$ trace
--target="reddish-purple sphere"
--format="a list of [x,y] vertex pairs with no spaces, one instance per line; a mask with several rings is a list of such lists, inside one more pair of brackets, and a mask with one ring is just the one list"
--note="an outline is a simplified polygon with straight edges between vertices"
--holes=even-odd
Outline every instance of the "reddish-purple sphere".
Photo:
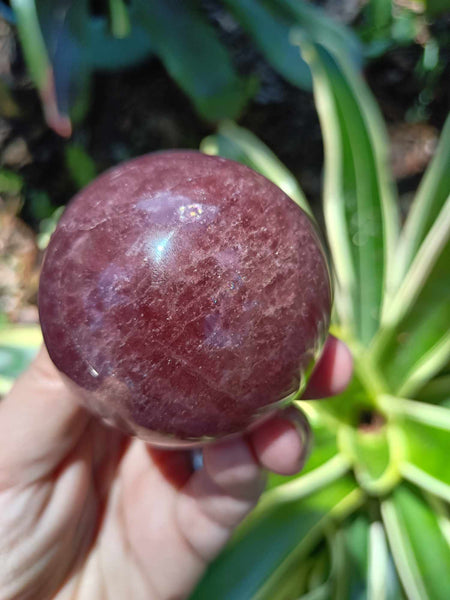
[[105,173],[77,195],[66,210],[50,242],[44,262],[39,291],[39,309],[45,343],[55,365],[77,387],[82,403],[103,419],[150,442],[170,445],[174,440],[195,441],[218,437],[244,430],[297,390],[321,346],[329,325],[331,298],[329,270],[320,242],[310,219],[287,195],[261,175],[235,162],[190,151],[172,151],[152,154],[125,163]]

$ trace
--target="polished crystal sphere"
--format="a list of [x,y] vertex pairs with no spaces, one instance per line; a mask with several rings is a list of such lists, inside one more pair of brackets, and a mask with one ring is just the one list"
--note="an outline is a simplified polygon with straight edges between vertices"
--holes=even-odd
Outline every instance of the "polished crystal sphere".
[[258,173],[238,163],[192,151],[169,151],[147,155],[122,164],[100,176],[74,198],[63,215],[46,252],[39,289],[39,309],[45,344],[55,365],[77,391],[82,404],[105,421],[152,443],[171,446],[214,439],[244,430],[279,406],[301,387],[323,343],[329,324],[331,297],[329,268],[314,225],[306,214],[276,186]]

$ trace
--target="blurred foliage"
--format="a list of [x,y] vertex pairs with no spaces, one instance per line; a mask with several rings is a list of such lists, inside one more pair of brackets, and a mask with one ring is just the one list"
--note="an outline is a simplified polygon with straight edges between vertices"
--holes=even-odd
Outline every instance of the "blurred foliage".
[[[225,551],[215,561],[191,598],[294,600],[316,598],[363,598],[382,599],[415,598],[443,600],[450,596],[450,472],[446,463],[450,440],[450,388],[446,370],[450,360],[450,181],[448,174],[450,151],[450,115],[445,125],[438,148],[412,204],[405,225],[400,229],[396,194],[388,166],[387,137],[379,109],[362,78],[346,58],[334,55],[300,31],[295,38],[312,70],[316,105],[321,122],[325,151],[323,203],[328,240],[334,266],[335,282],[335,311],[332,331],[347,342],[353,354],[355,371],[351,386],[336,399],[297,403],[309,417],[317,443],[303,473],[288,479],[273,475],[256,511],[245,521]],[[260,141],[235,125],[224,124],[216,135],[205,139],[203,150],[249,163],[285,189],[290,177]],[[332,560],[320,560],[319,552],[327,543]],[[309,565],[314,565],[316,577],[307,577]]]
[[[61,136],[70,136],[72,129],[71,119],[78,120],[84,115],[89,104],[91,75],[95,69],[117,69],[136,64],[151,53],[158,56],[174,79],[190,98],[200,115],[209,121],[238,117],[259,86],[256,74],[244,77],[236,71],[227,49],[195,0],[131,0],[126,3],[122,0],[109,0],[107,15],[92,15],[88,0],[61,0],[57,3],[47,0],[11,0],[26,62],[31,76],[40,93],[47,122]],[[348,52],[358,64],[361,60],[361,49],[357,38],[351,31],[327,18],[320,10],[306,2],[289,0],[225,0],[230,13],[249,35],[271,65],[293,84],[307,89],[311,88],[311,78],[308,66],[299,60],[289,38],[292,27],[304,28],[334,52]]]
[[[193,600],[271,600],[352,599],[391,600],[406,598],[445,600],[450,597],[450,476],[446,458],[450,444],[450,245],[450,118],[443,129],[437,150],[420,184],[403,226],[398,211],[399,202],[388,164],[388,140],[380,110],[359,72],[361,65],[403,46],[416,49],[415,75],[422,85],[420,96],[406,116],[411,121],[425,120],[445,66],[450,31],[433,26],[435,17],[450,9],[448,0],[368,0],[355,16],[353,29],[336,23],[311,3],[298,0],[224,0],[220,4],[233,28],[239,26],[274,71],[296,88],[313,91],[324,143],[323,208],[328,243],[335,272],[335,305],[332,331],[348,343],[355,361],[355,375],[348,390],[333,400],[298,403],[315,429],[315,447],[301,475],[287,478],[272,475],[258,509],[241,527],[194,593]],[[12,11],[0,2],[1,15],[16,21],[28,72],[40,92],[47,123],[58,133],[67,137],[92,103],[92,73],[126,68],[156,55],[201,116],[216,130],[204,139],[200,150],[244,162],[273,181],[309,213],[313,214],[300,184],[273,152],[251,132],[236,123],[258,88],[258,72],[240,72],[217,24],[213,25],[203,2],[166,0],[105,0],[102,11],[93,12],[89,1],[11,0]],[[56,206],[47,190],[27,187],[25,175],[4,164],[0,170],[0,196],[19,207],[25,194],[28,213],[36,227],[39,250],[44,250],[64,208]],[[5,393],[36,352],[42,339],[37,325],[12,323],[0,310],[0,394]],[[74,192],[88,184],[100,170],[81,134],[64,145],[62,171]],[[19,112],[6,86],[0,88],[0,101],[12,119]]]

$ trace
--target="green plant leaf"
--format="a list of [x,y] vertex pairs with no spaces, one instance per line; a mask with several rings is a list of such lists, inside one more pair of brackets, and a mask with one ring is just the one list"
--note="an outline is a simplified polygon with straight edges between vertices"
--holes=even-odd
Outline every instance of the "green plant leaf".
[[71,132],[70,119],[60,110],[56,93],[53,67],[50,60],[40,22],[35,0],[12,0],[11,4],[17,21],[17,29],[29,74],[39,92],[47,124],[62,136],[69,136]]
[[323,538],[324,528],[336,519],[340,520],[357,508],[363,500],[363,496],[350,478],[342,478],[326,488],[301,500],[277,506],[259,519],[254,516],[244,522],[234,539],[209,569],[205,577],[194,593],[191,600],[198,600],[214,598],[215,600],[272,599],[271,591],[277,580],[281,581],[293,563],[297,563]]
[[422,180],[400,236],[396,254],[395,267],[393,274],[394,280],[390,288],[391,293],[397,290],[415,258],[420,246],[430,231],[450,194],[450,116],[449,114],[443,129],[437,150]]
[[89,23],[90,17],[88,0],[59,0],[57,5],[51,0],[39,0],[38,7],[39,17],[54,75],[54,85],[58,109],[62,115],[69,116],[76,121],[83,117],[88,107],[92,71],[88,52],[90,44],[89,35]]
[[302,191],[295,178],[276,156],[258,137],[248,130],[230,121],[220,123],[217,134],[209,136],[202,141],[200,149],[207,154],[218,155],[240,162],[259,172],[273,182],[298,204],[304,211],[313,217],[311,209]]
[[[279,600],[292,600],[292,598],[310,598],[312,593],[314,598],[328,598],[330,591],[331,564],[328,549],[325,543],[321,543],[318,548],[297,562],[293,562],[289,569],[284,573],[282,578],[274,582],[273,597]],[[328,595],[321,596],[326,591]],[[314,590],[310,589],[313,584]]]
[[[394,296],[391,302],[387,303],[386,313],[383,319],[383,326],[389,327],[398,323],[411,309],[420,293],[432,274],[434,266],[442,254],[447,250],[450,237],[450,195],[448,195],[442,203],[442,207],[433,223],[413,260],[409,269],[402,281],[400,288]],[[450,272],[450,265],[447,270]]]
[[387,175],[386,135],[380,114],[365,84],[349,63],[342,59],[338,60],[322,46],[312,44],[302,35],[296,39],[313,72],[314,92],[323,134],[325,150],[324,207],[328,235],[337,279],[336,300],[337,311],[342,324],[364,345],[368,345],[378,329],[381,313],[385,287],[393,259],[398,227],[398,217],[392,184]]
[[292,84],[306,90],[310,90],[312,86],[311,74],[308,66],[295,49],[290,40],[291,28],[300,28],[306,32],[317,42],[324,44],[331,52],[344,54],[357,64],[361,64],[362,50],[358,39],[350,30],[328,18],[323,11],[305,2],[294,0],[225,0],[226,4],[239,22],[252,37],[257,46],[277,72]]
[[42,34],[39,22],[38,14],[34,0],[11,0],[11,4],[16,18],[19,37],[26,60],[29,73],[39,90],[44,90],[48,83],[50,64],[45,43]]
[[339,446],[342,453],[353,464],[355,475],[361,487],[370,494],[377,495],[384,494],[397,484],[400,478],[399,464],[402,458],[401,446],[394,426],[382,426],[374,431],[367,431],[346,426],[342,426],[339,431]]
[[447,364],[450,358],[450,332],[448,328],[450,321],[450,250],[450,199],[444,207],[421,247],[401,287],[394,298],[392,305],[392,323],[381,328],[373,346],[373,351],[378,367],[382,371],[390,390],[400,396],[413,397],[418,390]]
[[443,374],[437,377],[436,377],[420,388],[417,394],[416,392],[415,398],[424,402],[429,402],[437,404],[440,404],[450,400],[450,374]]
[[142,24],[147,30],[151,38],[153,46],[170,74],[191,99],[200,114],[210,120],[218,120],[224,118],[234,118],[240,113],[248,99],[254,92],[254,82],[244,81],[236,73],[226,50],[217,37],[214,30],[202,16],[194,0],[186,0],[181,3],[176,0],[135,0],[135,4],[138,8]]
[[278,6],[288,12],[293,18],[292,25],[303,28],[308,35],[316,42],[324,46],[333,54],[337,54],[346,59],[350,59],[356,68],[362,65],[362,45],[357,35],[348,27],[340,23],[336,20],[328,17],[322,9],[308,2],[296,0],[281,0],[279,3],[272,0],[264,0],[266,4]]
[[429,404],[413,400],[386,395],[379,398],[379,403],[382,409],[388,414],[393,415],[397,415],[401,417],[406,417],[417,422],[434,427],[445,429],[450,431],[450,412],[446,407]]
[[153,49],[151,38],[146,29],[142,25],[136,0],[131,0],[128,10],[128,16],[131,28],[131,34],[125,37],[114,37],[111,33],[110,23],[103,17],[92,17],[89,21],[89,35],[90,45],[88,51],[89,61],[92,68],[107,71],[112,71],[125,68],[143,61],[150,55]]
[[310,90],[312,85],[311,75],[309,67],[301,58],[297,50],[290,42],[289,36],[293,21],[275,10],[278,4],[273,2],[267,7],[257,0],[223,0],[238,21],[252,37],[256,45],[276,71],[292,84],[306,90]]
[[109,9],[111,33],[115,38],[125,38],[131,33],[131,27],[130,20],[127,7],[123,0],[109,0]]
[[65,146],[65,158],[67,167],[72,180],[76,185],[78,189],[82,189],[96,177],[97,173],[95,162],[86,151],[84,147],[80,144],[70,143]]
[[377,520],[371,522],[367,513],[363,512],[353,518],[342,528],[340,533],[344,538],[344,546],[341,552],[343,565],[341,577],[341,581],[337,581],[333,597],[334,600],[346,600],[350,598],[363,600],[396,600],[402,598],[399,587],[399,583],[395,573],[395,568],[387,546],[383,524]]
[[446,411],[447,415],[447,427],[445,427],[446,420],[442,419],[442,427],[433,426],[408,419],[402,424],[407,448],[407,459],[402,465],[401,470],[404,477],[418,486],[450,502],[450,470],[448,466],[448,457],[445,450],[450,444],[450,409],[442,408],[439,412]]
[[385,500],[381,505],[382,515],[393,557],[400,577],[408,597],[413,600],[419,599],[447,600],[450,587],[450,546],[447,539],[443,535],[438,517],[424,498],[418,491],[404,484],[397,487],[389,499]]

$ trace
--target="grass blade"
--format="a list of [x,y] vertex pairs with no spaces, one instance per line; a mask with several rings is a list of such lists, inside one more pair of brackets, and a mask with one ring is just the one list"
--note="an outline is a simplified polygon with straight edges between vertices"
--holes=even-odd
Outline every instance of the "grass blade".
[[325,152],[325,172],[324,205],[326,223],[337,277],[337,308],[342,321],[364,345],[368,345],[378,328],[380,319],[386,283],[393,260],[398,227],[398,217],[392,185],[388,177],[385,130],[378,110],[370,94],[362,80],[347,61],[335,59],[323,46],[315,45],[300,37],[298,42],[312,70],[315,96],[324,138]]
[[230,121],[226,121],[220,124],[217,135],[209,136],[202,141],[200,149],[207,154],[218,155],[240,162],[259,172],[273,182],[291,198],[308,214],[312,217],[312,211],[302,191],[295,178],[276,156],[258,137],[248,130]]

